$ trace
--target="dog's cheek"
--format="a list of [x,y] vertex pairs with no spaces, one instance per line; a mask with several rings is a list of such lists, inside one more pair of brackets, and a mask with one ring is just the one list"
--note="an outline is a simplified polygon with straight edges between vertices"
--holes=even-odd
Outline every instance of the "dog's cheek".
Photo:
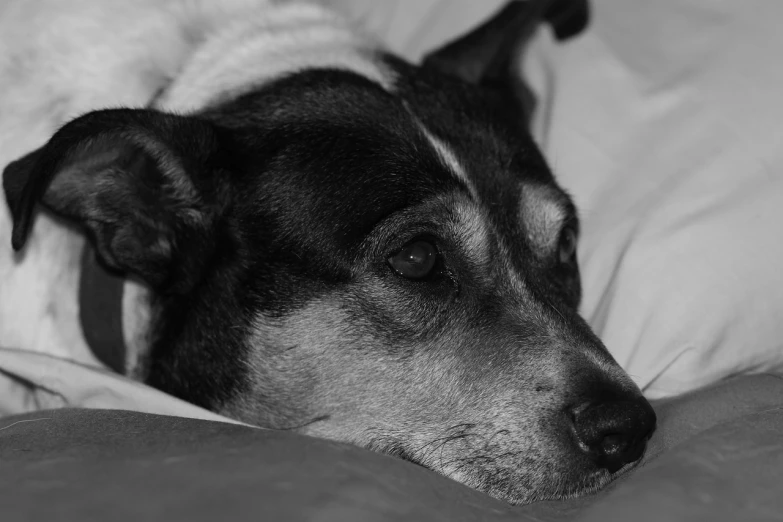
[[302,308],[281,319],[259,317],[251,341],[252,348],[249,363],[252,393],[234,402],[232,409],[246,418],[269,427],[300,426],[299,432],[367,447],[370,442],[370,433],[377,429],[385,432],[389,426],[403,427],[406,432],[414,431],[417,425],[426,425],[426,421],[417,415],[418,407],[411,402],[411,397],[418,398],[424,391],[421,386],[432,380],[414,376],[411,367],[417,364],[409,359],[406,351],[396,352],[386,345],[386,336],[376,333],[371,322],[350,310],[356,304],[352,298],[335,294],[314,300]]
[[382,407],[374,390],[385,390],[394,379],[386,372],[379,373],[379,367],[372,353],[372,341],[364,338],[362,325],[351,324],[351,318],[344,313],[344,302],[334,297],[317,299],[282,318],[258,317],[253,331],[248,340],[250,347],[247,364],[251,391],[235,399],[225,408],[231,415],[245,421],[266,427],[281,429],[296,429],[301,432],[342,441],[355,442],[353,435],[364,426],[373,412]]
[[320,374],[312,357],[294,338],[287,338],[285,329],[281,329],[274,321],[263,318],[258,318],[254,331],[248,339],[249,348],[246,366],[249,385],[249,392],[237,396],[223,406],[221,413],[248,423],[271,429],[296,429],[318,417],[319,408],[313,401],[320,378]]

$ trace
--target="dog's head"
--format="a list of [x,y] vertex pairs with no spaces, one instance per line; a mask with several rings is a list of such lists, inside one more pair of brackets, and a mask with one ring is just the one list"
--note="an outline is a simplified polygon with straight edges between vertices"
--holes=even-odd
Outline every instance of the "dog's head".
[[155,292],[153,339],[145,366],[146,382],[182,398],[252,423],[340,440],[405,458],[511,502],[568,496],[601,486],[640,457],[656,419],[648,404],[577,313],[580,286],[575,249],[579,223],[571,200],[557,184],[527,131],[526,117],[505,89],[453,77],[443,71],[444,55],[434,55],[423,68],[384,55],[378,58],[394,80],[392,90],[350,71],[325,68],[292,73],[189,116],[125,109],[92,112],[67,124],[41,149],[10,165],[4,172],[5,191],[14,216],[14,247],[23,246],[37,202],[84,226],[104,263],[142,279]]

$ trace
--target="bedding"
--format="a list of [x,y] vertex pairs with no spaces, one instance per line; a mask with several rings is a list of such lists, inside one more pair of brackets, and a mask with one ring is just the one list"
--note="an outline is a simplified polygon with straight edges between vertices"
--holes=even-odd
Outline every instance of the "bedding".
[[346,445],[278,431],[257,429],[225,423],[113,410],[57,409],[0,420],[0,501],[4,521],[51,520],[112,521],[159,520],[310,520],[344,522],[395,521],[599,521],[632,519],[638,522],[709,520],[717,522],[743,520],[783,520],[783,497],[779,494],[783,476],[783,379],[759,375],[729,382],[658,406],[661,426],[645,466],[595,495],[575,500],[513,507],[407,462]]
[[129,410],[164,415],[168,415],[238,424],[242,423],[214,413],[102,368],[83,364],[75,361],[49,355],[20,350],[0,348],[0,418],[10,415],[47,409],[68,407]]
[[539,113],[538,134],[563,184],[571,191],[584,217],[580,255],[584,287],[583,314],[622,366],[632,375],[649,398],[675,395],[734,374],[783,370],[783,273],[780,269],[783,249],[779,227],[783,220],[783,150],[781,143],[783,68],[777,66],[782,42],[783,3],[760,0],[737,2],[718,0],[596,0],[592,28],[573,45],[555,47],[544,42],[529,74],[540,79],[539,92],[549,92]]

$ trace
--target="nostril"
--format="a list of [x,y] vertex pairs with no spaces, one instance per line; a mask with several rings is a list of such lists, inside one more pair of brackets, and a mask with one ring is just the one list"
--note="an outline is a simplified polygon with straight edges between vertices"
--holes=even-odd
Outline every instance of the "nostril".
[[656,423],[656,416],[648,402],[642,398],[629,401],[615,401],[584,405],[572,411],[572,417],[575,433],[583,451],[594,457],[597,465],[613,473],[627,464],[638,460],[643,454],[647,441],[654,431]]
[[600,451],[605,454],[615,454],[623,450],[625,444],[625,440],[623,436],[619,434],[609,434],[604,437],[600,444]]

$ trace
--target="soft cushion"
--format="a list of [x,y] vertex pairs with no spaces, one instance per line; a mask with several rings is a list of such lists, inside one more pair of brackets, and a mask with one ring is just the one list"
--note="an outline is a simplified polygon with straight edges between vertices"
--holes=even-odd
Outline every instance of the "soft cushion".
[[783,498],[779,493],[783,472],[783,412],[780,408],[783,379],[759,376],[729,383],[657,406],[660,424],[645,466],[595,495],[573,500],[513,507],[408,462],[343,444],[310,438],[283,431],[261,430],[218,422],[109,410],[52,410],[0,420],[0,501],[3,522],[34,520],[124,521],[307,520],[346,522],[395,521],[596,521],[619,520],[649,521],[710,520],[714,522],[771,519],[783,512]]

